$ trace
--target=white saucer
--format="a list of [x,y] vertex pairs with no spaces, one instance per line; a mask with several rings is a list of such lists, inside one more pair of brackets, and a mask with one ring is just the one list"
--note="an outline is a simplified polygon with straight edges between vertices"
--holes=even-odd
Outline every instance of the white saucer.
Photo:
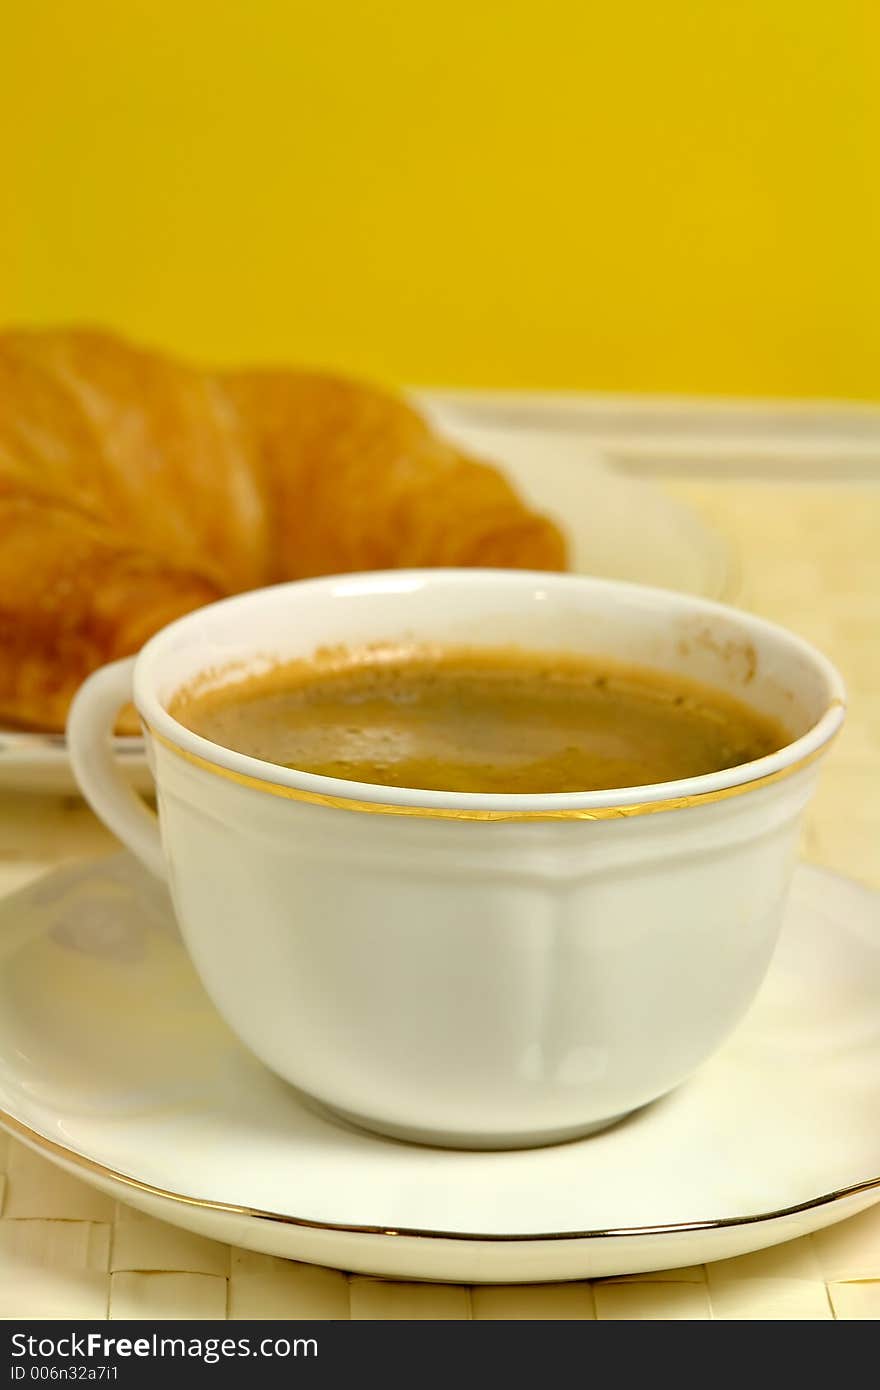
[[[570,538],[572,571],[651,584],[713,598],[731,599],[735,588],[734,564],[725,543],[686,508],[648,483],[618,474],[584,443],[549,432],[487,429],[457,424],[447,430],[482,456],[504,461],[505,470],[528,501],[556,519]],[[0,788],[49,793],[77,792],[63,735],[0,730]],[[152,784],[140,738],[115,739],[116,751],[137,790],[151,790]]]
[[387,1276],[481,1282],[556,1280],[643,1271],[730,1256],[792,1238],[853,1214],[880,1198],[880,899],[860,886],[815,868],[799,868],[779,952],[759,1000],[728,1046],[687,1085],[613,1129],[576,1143],[525,1152],[463,1153],[421,1148],[368,1135],[313,1109],[242,1050],[207,1002],[180,944],[165,892],[124,855],[55,873],[0,903],[0,1122],[67,1169],[139,1208],[217,1239],[283,1256]]

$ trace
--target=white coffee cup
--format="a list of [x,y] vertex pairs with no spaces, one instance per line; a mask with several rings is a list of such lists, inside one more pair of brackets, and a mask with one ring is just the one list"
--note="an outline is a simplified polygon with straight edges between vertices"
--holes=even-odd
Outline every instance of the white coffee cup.
[[[719,1046],[749,1006],[766,972],[781,921],[802,819],[824,751],[844,718],[842,680],[827,660],[801,639],[752,615],[680,594],[589,578],[508,571],[385,571],[305,581],[244,594],[198,610],[160,631],[136,657],[95,672],[75,698],[68,727],[71,757],[82,791],[99,815],[153,871],[168,878],[187,949],[214,1004],[247,1046],[280,1076],[350,1120],[393,1136],[451,1147],[512,1147],[544,1144],[591,1132],[670,1091]],[[537,795],[490,795],[411,790],[340,781],[255,760],[200,738],[167,713],[175,691],[210,670],[234,680],[325,646],[380,640],[450,642],[588,653],[698,678],[785,722],[792,739],[782,750],[754,762],[691,779],[612,791]],[[119,708],[132,697],[142,720],[157,788],[159,824],[113,763],[110,736]]]

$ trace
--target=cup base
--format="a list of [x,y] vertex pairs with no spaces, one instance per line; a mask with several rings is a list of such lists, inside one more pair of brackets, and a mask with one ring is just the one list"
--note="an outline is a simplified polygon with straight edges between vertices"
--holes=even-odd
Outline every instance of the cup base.
[[624,1119],[629,1112],[623,1112],[599,1121],[545,1131],[492,1134],[476,1133],[451,1133],[378,1122],[341,1108],[320,1103],[320,1108],[354,1126],[370,1133],[416,1145],[468,1151],[522,1150],[547,1147],[585,1138],[609,1128]]

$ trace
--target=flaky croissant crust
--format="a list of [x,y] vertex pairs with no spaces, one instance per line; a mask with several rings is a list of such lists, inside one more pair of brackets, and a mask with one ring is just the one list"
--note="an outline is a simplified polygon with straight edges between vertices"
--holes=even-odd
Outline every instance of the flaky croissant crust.
[[133,651],[169,620],[216,598],[248,588],[318,574],[403,566],[467,565],[560,569],[565,565],[564,539],[551,521],[528,510],[496,469],[468,457],[434,433],[424,419],[400,398],[365,384],[308,371],[274,370],[215,373],[201,371],[98,330],[72,329],[0,333],[0,723],[61,730],[74,691],[91,669]]

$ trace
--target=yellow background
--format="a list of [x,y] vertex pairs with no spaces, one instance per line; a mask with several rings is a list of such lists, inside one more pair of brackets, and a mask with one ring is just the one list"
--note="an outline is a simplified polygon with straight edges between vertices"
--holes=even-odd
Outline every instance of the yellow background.
[[880,397],[880,4],[871,0],[330,0],[6,0],[0,33],[0,320],[99,320],[210,360],[306,359],[413,383]]

